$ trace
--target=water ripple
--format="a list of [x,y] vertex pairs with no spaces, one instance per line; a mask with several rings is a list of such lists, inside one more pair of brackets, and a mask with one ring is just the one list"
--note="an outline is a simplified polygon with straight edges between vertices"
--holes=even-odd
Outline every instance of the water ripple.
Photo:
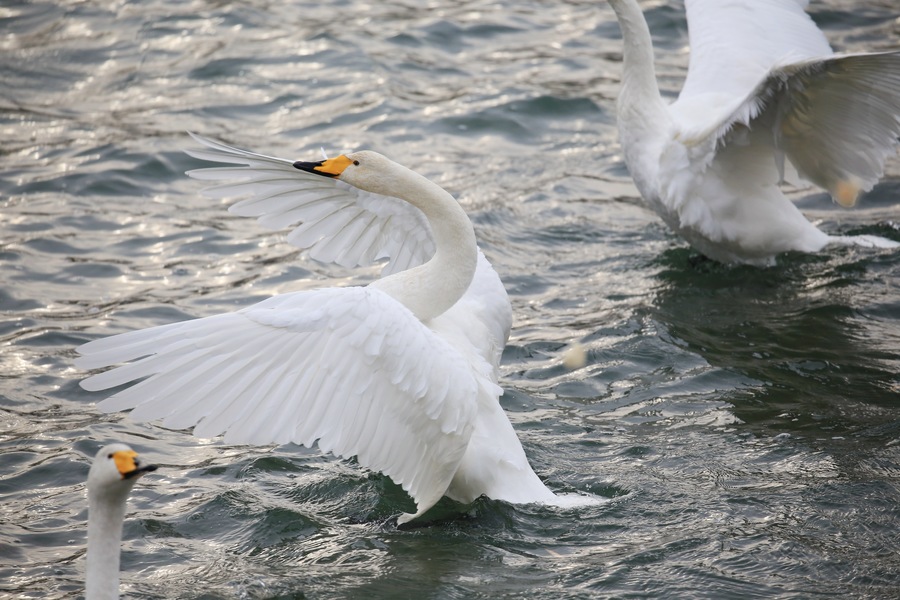
[[[0,264],[0,497],[0,593],[27,598],[79,598],[83,582],[87,459],[107,440],[125,440],[162,468],[135,488],[123,543],[123,592],[134,598],[437,597],[441,598],[754,597],[892,597],[897,590],[900,475],[898,254],[839,248],[817,256],[789,255],[774,269],[729,268],[700,260],[638,202],[615,139],[614,107],[621,67],[621,41],[611,10],[602,3],[404,2],[273,3],[152,0],[140,3],[9,3],[0,10],[5,88],[0,93]],[[536,470],[555,491],[600,495],[603,505],[567,510],[480,500],[467,507],[444,499],[423,526],[399,530],[391,517],[411,508],[409,497],[387,479],[302,447],[244,448],[97,413],[72,364],[76,345],[113,333],[232,310],[280,292],[369,282],[376,274],[319,265],[283,243],[283,236],[228,214],[223,203],[206,199],[183,173],[199,164],[184,153],[187,129],[270,154],[301,158],[365,147],[379,150],[431,177],[459,198],[510,294],[516,322],[502,364],[505,406]],[[892,158],[883,182],[853,211],[836,210],[825,196],[796,193],[799,207],[828,232],[896,237],[900,163]],[[896,48],[896,12],[881,1],[848,8],[835,0],[820,0],[810,10],[837,48]],[[673,96],[685,75],[687,40],[681,2],[646,3],[665,95]],[[564,358],[573,345],[583,352],[584,362],[572,369]]]

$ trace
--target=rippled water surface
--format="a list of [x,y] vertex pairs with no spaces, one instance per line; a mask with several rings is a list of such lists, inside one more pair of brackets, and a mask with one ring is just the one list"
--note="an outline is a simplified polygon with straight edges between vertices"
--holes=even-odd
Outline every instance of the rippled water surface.
[[[0,9],[0,342],[0,595],[37,598],[77,598],[83,586],[88,457],[109,440],[124,440],[162,468],[136,486],[125,527],[123,593],[135,598],[715,598],[900,597],[900,253],[838,248],[816,256],[787,255],[771,270],[725,267],[700,260],[638,202],[616,143],[614,100],[620,74],[621,44],[613,14],[605,2],[415,1],[312,3],[306,2],[5,2]],[[428,176],[456,195],[474,220],[480,243],[508,287],[516,320],[502,363],[505,405],[538,474],[555,490],[589,492],[610,498],[603,506],[567,511],[481,500],[466,508],[444,500],[425,526],[399,531],[390,517],[411,506],[404,493],[385,478],[303,447],[236,448],[95,411],[100,396],[79,389],[73,347],[108,334],[235,309],[282,291],[367,282],[375,275],[318,265],[251,220],[234,217],[182,173],[200,165],[181,151],[193,146],[186,129],[272,155],[310,159],[320,152],[374,148]],[[884,181],[852,211],[839,210],[822,194],[797,193],[801,209],[830,233],[872,233],[900,240],[900,165],[892,158]],[[898,48],[898,8],[892,0],[812,1],[811,12],[839,50]],[[660,74],[667,95],[678,91],[688,59],[681,2],[644,1],[655,37]],[[587,365],[570,372],[561,365],[565,347],[576,340],[587,349]]]

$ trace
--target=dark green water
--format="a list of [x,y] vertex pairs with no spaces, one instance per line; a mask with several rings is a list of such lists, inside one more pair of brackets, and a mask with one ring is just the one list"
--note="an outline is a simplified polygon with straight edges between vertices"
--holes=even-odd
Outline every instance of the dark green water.
[[[788,255],[773,269],[729,268],[699,260],[638,202],[615,141],[614,106],[622,51],[612,11],[602,2],[244,2],[4,3],[0,10],[0,466],[0,597],[75,598],[83,586],[88,457],[109,440],[125,441],[162,467],[137,485],[125,527],[123,593],[133,598],[899,598],[900,586],[900,253],[841,248],[815,256]],[[569,511],[480,500],[469,508],[443,502],[430,524],[401,532],[390,518],[410,506],[403,492],[384,478],[302,447],[238,448],[96,412],[72,364],[75,346],[103,335],[234,309],[284,291],[369,281],[373,275],[315,264],[252,221],[231,216],[182,173],[199,165],[180,151],[191,145],[186,129],[272,155],[309,159],[326,150],[376,149],[430,177],[457,196],[472,217],[482,246],[509,289],[516,319],[503,362],[504,403],[538,474],[555,490],[591,492],[611,499],[606,505]],[[838,210],[822,195],[797,194],[801,208],[830,233],[871,233],[900,239],[900,160],[892,158],[884,182],[853,211]],[[894,2],[813,1],[811,11],[839,50],[884,49],[899,46]],[[687,63],[685,29],[680,2],[645,3],[657,43],[660,75],[668,92],[677,91]],[[561,367],[561,351],[574,340],[588,348],[588,362],[575,372]]]

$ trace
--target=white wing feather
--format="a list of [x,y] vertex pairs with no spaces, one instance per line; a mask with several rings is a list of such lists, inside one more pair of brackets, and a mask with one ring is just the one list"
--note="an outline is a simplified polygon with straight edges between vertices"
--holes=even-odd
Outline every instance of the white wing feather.
[[832,51],[824,35],[804,10],[809,0],[753,0],[749,2],[727,2],[720,0],[687,0],[685,4],[690,40],[690,53],[688,73],[678,100],[714,94],[733,100],[743,99],[765,78],[773,67],[814,58],[822,59],[830,55]]
[[374,288],[338,288],[280,295],[236,312],[156,327],[93,341],[77,349],[82,355],[75,363],[81,368],[96,368],[133,361],[82,381],[86,390],[101,390],[144,379],[98,404],[105,413],[133,408],[131,417],[137,421],[162,420],[163,426],[180,429],[193,426],[195,436],[206,438],[224,433],[227,443],[265,444],[293,442],[309,446],[318,441],[320,449],[344,457],[356,456],[361,466],[384,473],[404,488],[417,503],[418,513],[401,517],[401,523],[423,513],[445,494],[469,443],[475,418],[477,389],[494,386],[480,364],[473,368],[472,357],[465,356],[419,321],[405,307]]
[[[738,125],[753,130],[752,143],[762,145],[758,150],[771,152],[778,177],[785,180],[787,171],[830,191],[841,205],[852,205],[860,191],[869,191],[882,175],[885,159],[894,152],[900,132],[900,52],[834,55],[825,37],[805,11],[807,0],[756,0],[753,5],[715,0],[687,0],[686,6],[692,52],[687,77],[679,99],[669,107],[681,141],[700,150],[694,154],[712,161],[724,146],[747,143],[750,139]],[[772,132],[766,136],[757,135],[760,129]]]
[[385,275],[423,264],[435,253],[430,226],[422,213],[408,203],[397,198],[366,192],[338,180],[307,173],[293,167],[293,161],[268,156],[235,148],[191,133],[192,137],[207,148],[186,151],[189,155],[202,160],[243,166],[206,168],[189,171],[187,175],[200,180],[230,182],[205,189],[204,194],[216,198],[245,198],[230,207],[229,211],[237,215],[255,217],[264,226],[270,229],[296,228],[288,234],[287,241],[297,247],[309,250],[309,255],[316,260],[348,267],[367,266],[383,258],[390,259],[383,271]]
[[760,112],[759,89],[777,66],[831,56],[832,50],[825,37],[805,11],[809,0],[756,0],[752,3],[715,0],[687,0],[685,4],[690,40],[690,56],[687,76],[678,98],[669,108],[680,131],[679,138],[694,145],[711,136],[719,139],[736,121],[746,124]]
[[830,191],[838,202],[846,206],[855,204],[857,192],[870,190],[881,177],[886,158],[894,153],[900,134],[900,52],[892,52],[838,56],[787,67],[774,73],[765,84],[767,93],[772,93],[771,109],[775,120],[773,129],[775,145],[780,154],[785,154],[802,177]]
[[[707,160],[713,160],[717,152],[732,144],[763,144],[757,149],[770,151],[773,159],[771,165],[781,179],[785,178],[785,157],[800,177],[830,191],[836,200],[844,206],[854,205],[859,191],[869,191],[882,176],[885,159],[895,151],[900,133],[900,52],[892,52],[833,56],[820,60],[810,60],[773,69],[746,97],[728,107],[721,121],[707,120],[701,129],[694,128],[697,122],[688,103],[676,102],[669,108],[680,127],[678,139],[689,146],[708,149]],[[754,132],[751,139],[739,128],[743,126]],[[771,132],[764,136],[756,134],[763,130]]]

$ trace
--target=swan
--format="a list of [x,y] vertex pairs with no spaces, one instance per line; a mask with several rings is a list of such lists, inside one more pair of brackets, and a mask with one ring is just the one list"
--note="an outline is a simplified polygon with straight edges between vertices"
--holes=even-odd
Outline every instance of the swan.
[[109,600],[118,598],[120,554],[120,548],[127,498],[136,481],[144,474],[157,470],[157,465],[144,465],[139,461],[137,453],[125,444],[118,443],[105,446],[98,451],[92,463],[87,480],[88,508],[88,532],[85,600]]
[[836,203],[849,208],[882,177],[885,158],[894,153],[900,131],[900,51],[837,55],[804,9],[808,0],[685,0],[691,50],[687,76],[678,98],[669,105],[662,100],[655,74],[649,28],[636,0],[608,0],[618,19],[623,39],[623,74],[617,102],[618,129],[625,162],[642,197],[659,216],[698,251],[717,262],[773,265],[777,254],[787,251],[816,252],[831,243],[887,248],[900,244],[877,236],[829,236],[810,223],[778,188],[781,181],[809,181],[829,191]]
[[78,368],[93,369],[133,361],[82,380],[82,387],[93,392],[144,379],[97,404],[105,412],[132,409],[130,417],[138,421],[161,420],[164,426],[176,429],[193,427],[194,436],[207,439],[224,433],[225,443],[318,445],[321,450],[342,457],[356,457],[360,465],[390,477],[414,499],[417,511],[399,516],[399,525],[421,516],[444,495],[466,504],[482,495],[513,503],[578,504],[578,499],[554,495],[535,474],[499,401],[498,364],[512,324],[511,305],[500,279],[477,246],[473,226],[456,200],[435,183],[373,151],[359,151],[316,162],[290,161],[245,151],[194,135],[207,148],[187,152],[197,158],[231,164],[188,172],[197,179],[230,181],[206,190],[212,197],[246,197],[229,209],[238,215],[255,216],[268,228],[295,226],[286,239],[319,260],[354,266],[389,257],[384,276],[364,287],[329,288],[281,294],[235,312],[139,330],[89,342],[79,347]]

